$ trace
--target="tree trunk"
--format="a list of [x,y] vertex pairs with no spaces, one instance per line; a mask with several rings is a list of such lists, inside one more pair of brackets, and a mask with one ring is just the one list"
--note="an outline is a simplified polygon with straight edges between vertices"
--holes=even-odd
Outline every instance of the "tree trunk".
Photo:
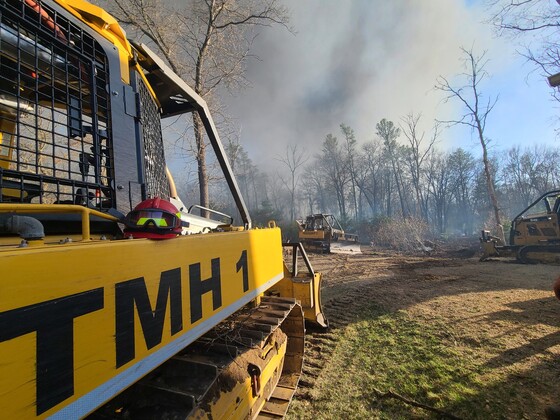
[[[204,128],[201,120],[197,113],[193,113],[193,120],[195,137],[197,150],[198,176],[200,205],[203,207],[209,207],[209,198],[208,179],[205,155],[206,147],[204,139]],[[205,217],[208,215],[202,215]]]
[[486,140],[485,142],[482,129],[481,122],[477,119],[478,130],[479,138],[483,151],[483,161],[488,193],[489,197],[492,207],[494,215],[496,226],[496,232],[498,237],[505,243],[505,239],[503,229],[499,212],[499,208],[495,191],[492,174],[491,173],[490,163],[488,157]]
[[386,179],[386,189],[385,189],[387,197],[386,200],[386,213],[389,218],[393,217],[392,216],[392,201],[391,180],[391,174],[387,172]]
[[398,170],[393,159],[392,160],[392,166],[396,185],[399,198],[399,200],[401,207],[402,217],[406,219],[407,215],[406,209],[405,207],[403,194],[401,190],[401,185],[399,171],[400,173],[400,167]]

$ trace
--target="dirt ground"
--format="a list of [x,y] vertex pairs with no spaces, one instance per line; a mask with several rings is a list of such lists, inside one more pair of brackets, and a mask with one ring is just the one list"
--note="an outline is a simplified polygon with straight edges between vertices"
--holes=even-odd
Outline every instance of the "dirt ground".
[[[419,321],[440,326],[447,345],[456,347],[476,364],[486,366],[491,374],[487,382],[505,381],[518,384],[519,395],[514,396],[528,412],[511,412],[512,418],[544,418],[545,406],[560,403],[560,302],[554,296],[552,289],[553,282],[560,274],[560,266],[546,265],[522,265],[510,260],[493,260],[482,263],[478,261],[477,243],[466,242],[438,247],[432,255],[404,255],[366,248],[361,255],[309,255],[314,269],[323,273],[323,306],[333,329],[341,328],[353,321],[353,310],[368,302],[392,310],[403,310]],[[309,336],[307,346],[302,388],[298,397],[304,399],[324,364],[328,362],[329,334]]]

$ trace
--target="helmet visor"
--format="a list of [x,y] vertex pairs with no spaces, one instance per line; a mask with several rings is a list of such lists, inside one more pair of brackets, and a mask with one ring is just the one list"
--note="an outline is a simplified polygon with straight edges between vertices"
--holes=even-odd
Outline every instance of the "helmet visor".
[[175,229],[181,225],[180,219],[175,214],[157,209],[144,209],[130,212],[127,217],[127,226],[139,228],[141,227],[145,228],[170,229]]

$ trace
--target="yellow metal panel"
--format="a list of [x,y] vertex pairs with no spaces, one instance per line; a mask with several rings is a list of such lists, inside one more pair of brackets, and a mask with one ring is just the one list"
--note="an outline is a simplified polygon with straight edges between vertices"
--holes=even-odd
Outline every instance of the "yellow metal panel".
[[317,230],[319,231],[300,231],[299,234],[299,238],[302,239],[312,239],[321,240],[325,239],[325,232],[321,230]]
[[552,240],[556,240],[560,237],[558,215],[553,213],[544,213],[533,214],[522,220],[516,221],[515,230],[519,233],[514,236],[514,245],[525,245],[542,244]]
[[127,39],[125,31],[120,26],[114,17],[101,8],[83,0],[54,0],[59,4],[82,21],[86,23],[104,37],[114,44],[118,50],[121,67],[121,79],[126,83],[130,83],[129,68],[129,61],[133,58],[131,46]]
[[0,118],[0,168],[6,169],[10,169],[10,166],[13,161],[12,157],[14,148],[14,139],[13,135],[15,128],[15,122],[4,118]]
[[0,401],[5,418],[45,417],[52,415],[75,418],[86,414],[163,362],[233,312],[282,278],[281,232],[277,228],[187,236],[168,240],[125,240],[0,250],[0,258],[3,274],[0,284]]

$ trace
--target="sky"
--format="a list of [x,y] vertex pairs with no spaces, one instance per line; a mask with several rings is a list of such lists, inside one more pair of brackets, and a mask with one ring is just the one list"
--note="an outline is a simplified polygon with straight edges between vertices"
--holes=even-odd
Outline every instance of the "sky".
[[[266,165],[285,152],[287,145],[298,145],[310,155],[318,152],[327,134],[331,133],[341,139],[340,123],[353,127],[359,144],[375,138],[375,126],[383,117],[399,124],[408,113],[422,114],[421,126],[429,137],[435,119],[445,120],[460,117],[462,109],[458,101],[443,101],[444,95],[434,88],[438,76],[444,76],[453,82],[455,76],[461,72],[461,45],[478,53],[487,52],[489,78],[481,87],[484,98],[500,97],[487,122],[487,134],[496,150],[535,144],[560,145],[555,134],[555,115],[559,112],[550,98],[551,88],[516,51],[517,47],[512,40],[496,37],[488,24],[482,22],[488,16],[480,0],[394,0],[390,1],[372,0],[283,0],[289,10],[294,34],[280,27],[263,29],[256,41],[253,52],[260,58],[250,62],[247,72],[251,87],[226,98],[229,111],[239,129],[239,141],[248,151],[254,162]],[[442,132],[438,145],[443,151],[462,147],[477,153],[480,148],[467,126],[456,126]]]

